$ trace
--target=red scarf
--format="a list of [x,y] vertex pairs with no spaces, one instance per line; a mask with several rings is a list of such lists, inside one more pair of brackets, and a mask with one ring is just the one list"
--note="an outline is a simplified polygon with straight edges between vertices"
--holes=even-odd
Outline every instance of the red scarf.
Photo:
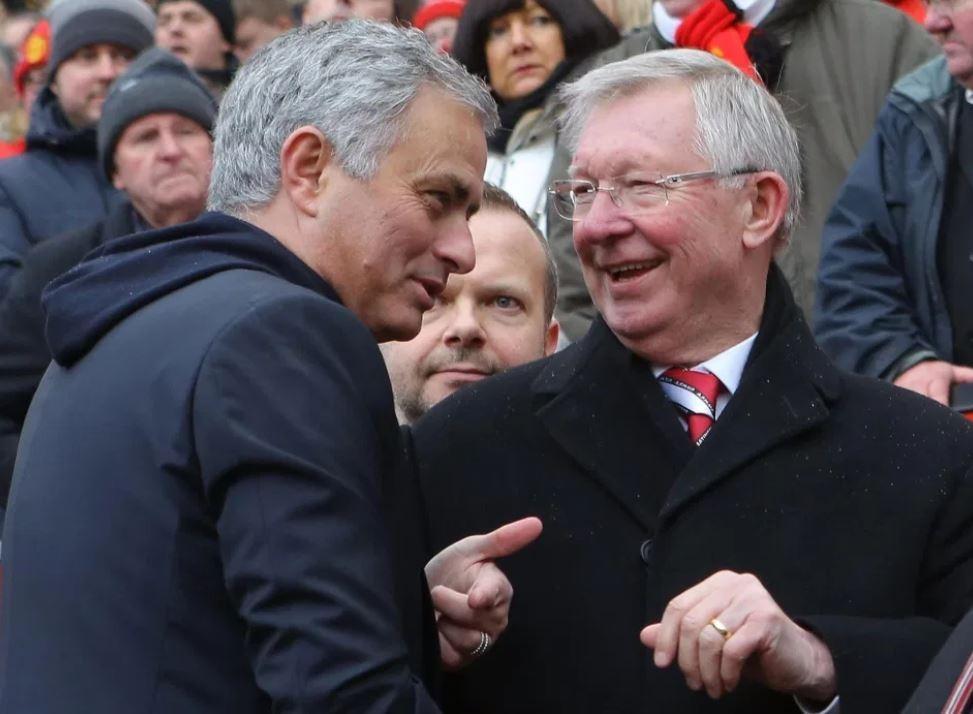
[[747,44],[754,30],[753,26],[742,21],[742,12],[737,8],[730,9],[728,0],[708,0],[704,4],[683,19],[675,33],[676,46],[704,50],[732,64],[758,82],[762,80],[747,49]]

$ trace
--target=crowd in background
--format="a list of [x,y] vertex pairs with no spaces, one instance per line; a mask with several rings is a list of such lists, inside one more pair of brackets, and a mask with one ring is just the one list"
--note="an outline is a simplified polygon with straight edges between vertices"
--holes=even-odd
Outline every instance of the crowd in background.
[[[800,169],[786,178],[799,194],[785,214],[776,263],[821,348],[841,369],[896,384],[964,412],[973,412],[973,355],[973,87],[973,9],[961,0],[642,0],[124,0],[7,1],[0,25],[0,517],[10,485],[25,417],[52,355],[45,333],[44,290],[92,251],[126,235],[180,225],[205,213],[210,185],[214,127],[220,103],[241,68],[274,39],[300,26],[362,19],[418,28],[432,46],[484,81],[498,107],[499,127],[487,140],[485,211],[470,223],[477,254],[476,270],[452,281],[427,317],[417,341],[383,346],[401,423],[417,422],[437,401],[482,378],[554,353],[603,326],[577,251],[581,205],[607,190],[617,207],[650,199],[667,201],[693,174],[631,177],[622,164],[615,185],[592,185],[576,173],[575,144],[564,128],[564,87],[614,62],[673,47],[704,50],[730,63],[773,94],[800,142]],[[525,319],[515,325],[502,303],[490,318],[469,307],[487,292],[502,302],[516,293]],[[486,695],[507,711],[503,693],[473,676],[457,699],[462,710]],[[464,366],[437,382],[432,378],[447,353]],[[763,166],[717,166],[722,176],[751,174]],[[435,137],[440,130],[433,116],[420,130]],[[59,344],[69,359],[82,345]]]

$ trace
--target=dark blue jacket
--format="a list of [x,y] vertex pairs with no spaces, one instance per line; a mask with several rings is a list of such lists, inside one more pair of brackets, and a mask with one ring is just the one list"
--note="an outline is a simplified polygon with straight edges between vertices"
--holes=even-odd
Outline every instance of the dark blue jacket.
[[[39,714],[93,712],[108,714],[430,713],[438,710],[412,674],[394,595],[392,562],[381,498],[400,444],[388,377],[373,337],[321,278],[265,232],[225,215],[207,214],[194,223],[111,241],[45,291],[48,342],[55,360],[42,381],[24,427],[3,537],[4,576],[0,620],[0,711]],[[419,587],[421,566],[416,564],[411,583]]]
[[932,357],[949,360],[953,352],[952,330],[938,275],[937,245],[960,90],[947,71],[944,57],[938,57],[896,83],[878,119],[875,132],[852,169],[827,220],[824,231],[816,297],[815,337],[833,360],[844,368],[867,376],[892,378],[922,359]]
[[34,245],[44,240],[81,229],[105,217],[112,202],[123,199],[98,167],[94,128],[79,130],[71,127],[51,90],[46,87],[36,101],[32,111],[27,139],[27,151],[23,154],[0,162],[0,296],[5,292],[11,276],[20,266],[22,257]]

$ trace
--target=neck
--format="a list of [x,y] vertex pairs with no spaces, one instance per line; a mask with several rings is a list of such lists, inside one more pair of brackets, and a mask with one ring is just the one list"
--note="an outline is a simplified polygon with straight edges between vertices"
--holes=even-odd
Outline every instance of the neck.
[[744,300],[737,299],[735,310],[718,313],[700,309],[693,317],[679,321],[643,338],[631,340],[622,335],[618,335],[619,339],[630,351],[654,365],[693,367],[706,361],[747,339],[759,330],[765,302],[765,288],[758,291],[754,291]]

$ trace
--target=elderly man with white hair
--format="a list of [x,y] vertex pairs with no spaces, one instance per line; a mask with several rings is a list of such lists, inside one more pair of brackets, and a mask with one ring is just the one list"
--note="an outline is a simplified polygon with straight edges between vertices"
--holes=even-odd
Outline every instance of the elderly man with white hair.
[[519,597],[510,627],[494,653],[450,683],[451,706],[465,713],[630,714],[634,712],[782,712],[805,711],[892,712],[901,709],[929,661],[973,599],[973,428],[942,406],[881,382],[843,374],[817,347],[773,257],[787,241],[799,213],[800,173],[796,135],[771,93],[732,66],[698,50],[675,50],[647,54],[593,71],[567,88],[565,133],[574,149],[570,175],[551,188],[559,213],[574,224],[574,244],[600,316],[585,339],[549,358],[472,386],[434,408],[413,429],[413,444],[435,545],[491,527],[529,509],[546,520],[544,539],[505,564]]
[[[495,125],[495,108],[484,88],[451,60],[436,53],[420,33],[369,22],[305,28],[279,38],[244,67],[224,99],[216,128],[209,212],[196,221],[115,240],[50,285],[43,298],[53,362],[39,387],[22,433],[4,533],[4,576],[0,630],[0,711],[45,714],[60,712],[218,714],[323,712],[431,714],[439,710],[419,679],[439,657],[422,569],[426,557],[415,489],[393,473],[400,446],[391,390],[376,340],[413,337],[451,274],[473,268],[473,247],[467,222],[480,200],[486,152],[484,130]],[[512,590],[492,561],[538,536],[538,520],[525,519],[491,534],[462,541],[425,563],[446,666],[459,666],[485,653],[505,626]],[[438,132],[420,131],[434,120]]]

